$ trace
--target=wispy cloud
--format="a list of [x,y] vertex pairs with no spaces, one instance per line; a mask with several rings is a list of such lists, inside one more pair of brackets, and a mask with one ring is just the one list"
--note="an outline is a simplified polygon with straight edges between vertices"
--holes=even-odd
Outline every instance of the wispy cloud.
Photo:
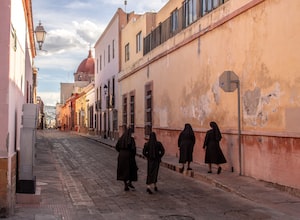
[[[35,59],[35,66],[39,68],[38,83],[38,93],[46,104],[54,104],[59,101],[60,83],[73,81],[73,74],[77,69],[82,60],[87,57],[89,48],[94,46],[95,42],[99,38],[118,8],[125,8],[123,0],[32,0],[34,24],[36,27],[41,19],[42,24],[47,32],[46,39],[43,48],[46,52],[38,51],[38,55]],[[143,13],[147,11],[157,11],[169,0],[154,0],[150,1],[142,0],[127,0],[126,12]]]
[[39,92],[38,96],[40,96],[45,105],[54,106],[58,103],[60,102],[60,93],[58,92]]

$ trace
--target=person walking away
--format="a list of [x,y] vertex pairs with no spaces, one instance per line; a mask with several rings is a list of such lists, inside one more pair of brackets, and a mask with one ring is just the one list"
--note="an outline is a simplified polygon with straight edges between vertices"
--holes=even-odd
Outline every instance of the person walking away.
[[193,151],[195,143],[195,137],[194,132],[191,125],[187,123],[186,122],[184,129],[180,134],[178,140],[179,154],[179,163],[183,164],[182,165],[182,167],[180,169],[181,174],[184,170],[185,163],[187,162],[187,170],[192,170],[192,167],[191,169],[190,164],[193,160]]
[[134,138],[132,136],[132,128],[127,128],[117,142],[116,146],[116,150],[120,153],[118,154],[117,173],[117,180],[120,180],[124,182],[124,190],[129,192],[129,188],[135,189],[133,188],[136,188],[132,185],[132,181],[137,181],[137,172],[138,168],[136,162],[135,155],[136,157],[136,146]]
[[212,163],[217,164],[218,168],[217,173],[220,174],[222,169],[223,168],[219,165],[227,162],[221,149],[219,143],[222,138],[222,136],[218,126],[217,123],[212,121],[210,124],[211,129],[207,131],[204,142],[203,147],[205,151],[205,163],[208,164],[208,173],[212,173]]
[[156,135],[155,131],[150,133],[149,141],[145,143],[143,150],[143,154],[147,159],[147,180],[146,178],[147,189],[146,191],[150,194],[152,194],[151,185],[152,183],[154,186],[154,191],[158,191],[157,185],[158,173],[161,160],[165,152],[165,150],[161,142],[157,141]]

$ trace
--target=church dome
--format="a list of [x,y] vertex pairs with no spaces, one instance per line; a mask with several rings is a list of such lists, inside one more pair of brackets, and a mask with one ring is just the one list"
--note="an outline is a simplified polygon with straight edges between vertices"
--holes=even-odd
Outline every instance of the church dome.
[[89,52],[88,57],[81,62],[77,69],[76,73],[74,73],[74,80],[77,81],[92,81],[93,77],[94,79],[94,74],[95,62],[93,56],[92,58],[92,53],[90,49]]

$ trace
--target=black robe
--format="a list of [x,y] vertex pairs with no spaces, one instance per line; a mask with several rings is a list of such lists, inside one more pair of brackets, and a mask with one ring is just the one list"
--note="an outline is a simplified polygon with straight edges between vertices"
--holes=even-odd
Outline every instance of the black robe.
[[[143,154],[147,159],[147,175],[146,184],[150,184],[158,182],[157,181],[159,168],[161,160],[165,152],[165,150],[161,142],[157,141],[155,144],[155,146],[150,146],[149,142],[145,143],[143,150]],[[152,154],[151,151],[150,147],[153,147],[154,152]]]
[[119,153],[118,157],[117,172],[117,180],[128,181],[137,181],[137,171],[138,169],[135,158],[136,152],[136,147],[135,143],[134,138],[131,138],[130,145],[129,143],[126,147],[122,146],[122,141],[124,140],[119,139],[116,145],[116,149]]
[[179,154],[179,163],[193,162],[193,151],[195,143],[195,137],[194,133],[187,133],[185,130],[181,132],[178,139]]
[[206,132],[205,140],[203,146],[206,150],[205,155],[205,163],[211,163],[218,164],[222,164],[227,162],[221,149],[219,144],[219,140],[216,140],[215,136],[212,129]]

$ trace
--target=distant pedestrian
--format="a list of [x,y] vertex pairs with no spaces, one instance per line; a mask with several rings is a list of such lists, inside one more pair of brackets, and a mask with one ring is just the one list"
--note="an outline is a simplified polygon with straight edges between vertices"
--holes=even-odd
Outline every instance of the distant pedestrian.
[[186,161],[187,163],[187,170],[192,170],[192,167],[191,169],[190,164],[193,160],[193,151],[195,143],[195,137],[194,132],[191,125],[187,123],[186,122],[184,129],[180,134],[178,140],[179,154],[179,163],[183,164],[182,165],[181,169],[180,167],[180,172],[183,172]]
[[206,134],[205,139],[203,146],[205,150],[205,163],[207,163],[209,167],[208,172],[208,173],[212,173],[212,163],[217,164],[218,168],[218,169],[217,173],[220,174],[222,169],[220,165],[227,162],[220,147],[219,143],[222,138],[222,136],[218,126],[216,122],[210,122],[210,127],[213,129],[208,130]]
[[150,135],[149,141],[145,143],[143,150],[143,154],[147,159],[147,178],[146,182],[147,186],[147,193],[152,194],[151,188],[151,184],[153,184],[155,189],[153,190],[158,191],[157,185],[156,185],[158,177],[158,173],[161,160],[165,152],[165,150],[161,142],[157,141],[156,134],[155,132],[151,132]]
[[133,188],[136,188],[132,185],[132,181],[137,181],[137,171],[138,169],[135,158],[136,154],[136,146],[134,138],[132,136],[132,130],[133,129],[129,128],[127,130],[126,128],[123,134],[119,139],[116,145],[116,149],[119,153],[118,157],[117,172],[117,180],[120,180],[124,182],[124,190],[129,192],[129,188],[135,189]]

